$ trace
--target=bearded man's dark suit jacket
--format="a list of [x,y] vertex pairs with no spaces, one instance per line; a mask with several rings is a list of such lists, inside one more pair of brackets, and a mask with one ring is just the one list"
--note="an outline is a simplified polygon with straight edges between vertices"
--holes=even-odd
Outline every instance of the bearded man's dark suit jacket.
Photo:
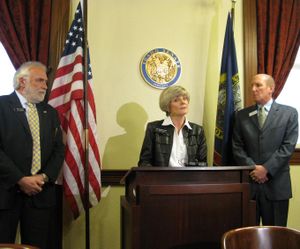
[[[173,142],[174,129],[175,129],[173,125],[162,126],[163,120],[148,123],[144,140],[140,155],[140,158],[138,164],[140,166],[154,166],[167,167],[169,163]],[[195,123],[189,122],[192,129],[187,128],[189,127],[184,126],[182,131],[186,146],[187,146],[188,162],[197,164],[198,163],[207,163],[207,149],[205,136],[203,128]]]
[[257,106],[255,105],[242,110],[237,113],[235,123],[233,134],[233,154],[238,165],[262,165],[267,169],[269,180],[260,186],[253,180],[251,186],[252,198],[255,198],[257,191],[262,187],[264,192],[268,199],[273,201],[286,200],[292,197],[289,161],[294,151],[298,136],[298,115],[296,109],[273,102],[273,103],[262,128],[259,128],[257,116]]
[[[0,97],[0,209],[11,209],[15,204],[16,197],[21,193],[17,183],[22,177],[31,175],[32,151],[33,143],[25,109],[22,106],[15,92],[12,94]],[[55,205],[55,188],[54,184],[60,171],[64,158],[64,146],[62,140],[62,134],[59,119],[56,110],[49,105],[43,102],[36,105],[40,122],[41,167],[40,173],[45,173],[49,178],[49,182],[44,185],[41,192],[29,198],[33,206],[40,208],[47,208]]]

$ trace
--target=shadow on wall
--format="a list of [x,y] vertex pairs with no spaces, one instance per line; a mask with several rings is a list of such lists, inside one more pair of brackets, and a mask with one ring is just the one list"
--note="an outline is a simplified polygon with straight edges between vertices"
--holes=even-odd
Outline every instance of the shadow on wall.
[[128,169],[132,167],[137,165],[138,159],[144,136],[145,126],[146,121],[147,123],[148,116],[144,109],[140,105],[136,103],[127,103],[120,107],[117,113],[116,122],[117,120],[118,125],[124,128],[125,132],[126,133],[109,138],[107,143],[105,147],[102,164],[104,169]]

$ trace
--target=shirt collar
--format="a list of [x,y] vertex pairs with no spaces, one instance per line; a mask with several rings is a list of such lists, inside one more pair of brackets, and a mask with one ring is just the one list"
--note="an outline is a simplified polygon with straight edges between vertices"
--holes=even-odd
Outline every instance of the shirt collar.
[[[269,112],[274,101],[272,98],[264,105],[263,105],[265,109],[268,113]],[[262,105],[258,105],[258,107],[262,106]]]
[[26,105],[28,101],[27,102],[26,98],[17,91],[15,91],[16,94],[18,98],[21,103],[22,107],[26,109],[27,105]]
[[[162,124],[162,126],[166,126],[171,125],[175,127],[173,123],[171,118],[169,117],[171,116],[167,116],[164,120]],[[189,123],[187,119],[188,118],[185,118],[185,122],[183,126],[183,127],[186,126],[187,126],[188,129],[192,130],[192,128]]]

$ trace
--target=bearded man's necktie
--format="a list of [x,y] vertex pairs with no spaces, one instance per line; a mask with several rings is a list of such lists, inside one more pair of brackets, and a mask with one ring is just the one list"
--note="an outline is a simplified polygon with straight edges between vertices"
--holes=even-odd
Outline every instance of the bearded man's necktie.
[[32,163],[31,172],[33,176],[35,174],[40,170],[41,166],[41,160],[40,141],[40,137],[39,120],[38,113],[35,105],[31,103],[27,103],[28,105],[28,122],[30,127],[33,143],[33,148]]

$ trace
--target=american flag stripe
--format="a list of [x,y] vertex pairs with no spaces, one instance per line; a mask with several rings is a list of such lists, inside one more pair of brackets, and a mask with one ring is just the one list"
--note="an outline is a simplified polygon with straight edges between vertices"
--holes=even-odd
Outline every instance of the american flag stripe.
[[[59,86],[54,87],[56,88],[52,88],[51,95],[50,97],[49,95],[49,102],[53,101],[53,99],[58,97],[61,96],[61,93],[68,94],[62,99],[61,103],[63,103],[67,100],[69,102],[71,98],[71,94],[73,94],[73,91],[79,90],[81,91],[81,95],[83,95],[82,83],[83,79],[82,70],[82,66],[79,62],[75,62],[71,64],[68,65],[72,66],[74,71],[70,73],[63,75],[56,79],[54,79],[63,83]],[[80,57],[81,59],[82,61],[82,57]]]
[[74,55],[67,55],[61,58],[61,60],[58,66],[57,74],[57,78],[58,77],[64,76],[70,73],[74,73],[77,71],[70,65],[76,64],[80,64],[82,60],[83,50],[81,47],[78,47],[75,52]]
[[[83,29],[81,7],[79,4],[75,14],[75,18],[70,29],[62,57],[59,63],[55,78],[49,98],[49,104],[56,108],[59,114],[63,131],[65,136],[66,146],[65,158],[63,168],[63,179],[64,193],[75,218],[79,216],[80,213],[84,208],[85,154],[85,136],[84,125],[85,115],[83,101],[84,94],[83,83],[83,52],[82,45]],[[87,93],[88,95],[88,142],[89,140],[88,151],[89,187],[89,207],[96,205],[100,201],[101,190],[100,156],[97,143],[96,108],[92,88],[92,79],[91,70],[89,65]]]
[[[70,185],[66,184],[64,186],[64,192],[66,199],[68,203],[69,204],[74,216],[76,215],[79,216],[80,210],[84,209],[83,208],[82,201],[80,194],[80,193],[78,190],[78,186],[76,185],[68,184]],[[68,167],[65,167],[63,173],[66,174],[71,174]],[[74,184],[75,183],[75,179],[73,179]],[[72,190],[74,191],[71,191]]]
[[[77,74],[75,74],[71,82],[69,82],[63,86],[54,90],[53,91],[53,97],[58,98],[54,101],[58,101],[58,103],[65,104],[66,101],[68,104],[71,99],[81,99],[83,94],[81,88],[80,90],[80,86],[82,89],[82,75],[79,75],[79,73]],[[62,80],[62,82],[65,82],[63,79]],[[61,94],[66,94],[62,96],[61,95]]]

